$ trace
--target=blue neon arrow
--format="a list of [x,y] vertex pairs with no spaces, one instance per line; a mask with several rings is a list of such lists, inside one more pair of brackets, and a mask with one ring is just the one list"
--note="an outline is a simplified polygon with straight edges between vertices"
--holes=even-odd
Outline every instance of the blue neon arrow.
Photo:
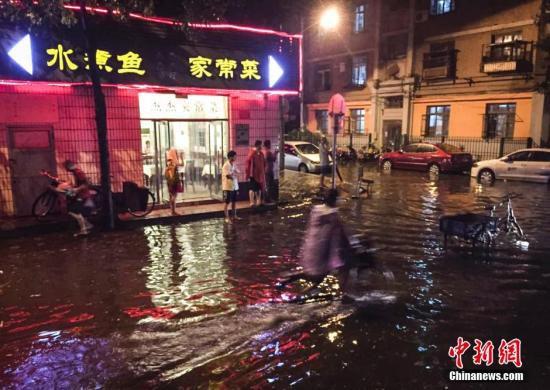
[[284,73],[284,71],[274,58],[275,57],[269,56],[269,87],[271,88],[274,86]]
[[8,51],[8,55],[20,66],[31,75],[33,74],[33,69],[32,52],[30,35],[28,34],[20,40]]

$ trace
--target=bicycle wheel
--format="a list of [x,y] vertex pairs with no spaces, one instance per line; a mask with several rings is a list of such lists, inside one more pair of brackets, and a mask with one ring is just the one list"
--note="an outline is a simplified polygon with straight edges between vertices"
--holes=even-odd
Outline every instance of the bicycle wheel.
[[58,197],[54,192],[48,190],[41,194],[34,202],[32,206],[32,215],[40,222],[45,221],[46,217],[54,212],[56,204]]
[[144,210],[133,210],[129,207],[127,211],[133,216],[138,217],[143,217],[147,215],[153,210],[156,203],[155,197],[153,193],[151,191],[147,190],[147,203]]
[[484,229],[478,233],[474,239],[475,241],[476,242],[480,244],[484,247],[488,247],[492,246],[493,242],[493,236],[488,230]]

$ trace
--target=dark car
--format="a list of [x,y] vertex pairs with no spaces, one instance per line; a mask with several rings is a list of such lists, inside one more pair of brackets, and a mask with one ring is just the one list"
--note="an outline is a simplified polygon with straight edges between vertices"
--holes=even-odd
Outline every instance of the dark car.
[[380,166],[385,170],[389,170],[393,168],[429,171],[430,173],[437,174],[441,172],[462,172],[470,170],[473,164],[472,155],[464,152],[456,146],[444,143],[440,144],[417,143],[407,145],[401,150],[393,152],[384,153],[380,158]]

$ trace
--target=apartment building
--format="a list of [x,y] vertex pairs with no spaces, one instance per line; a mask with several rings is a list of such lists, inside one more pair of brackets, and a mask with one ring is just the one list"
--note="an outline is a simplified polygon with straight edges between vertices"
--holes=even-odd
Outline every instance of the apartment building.
[[545,33],[542,24],[542,2],[538,0],[480,0],[475,2],[464,0],[421,0],[416,3],[414,41],[414,73],[417,78],[413,107],[413,117],[410,132],[411,136],[438,137],[478,137],[483,139],[531,137],[535,143],[547,142],[549,138],[548,122],[544,120],[545,104],[547,112],[549,107],[541,87],[546,75],[546,53],[537,49],[537,44]]
[[544,33],[543,0],[361,0],[336,3],[341,17],[337,31],[327,32],[315,23],[321,10],[312,11],[304,36],[304,93],[307,129],[314,131],[327,131],[329,126],[327,103],[331,95],[337,92],[344,94],[349,108],[345,131],[363,135],[379,146],[396,147],[404,141],[417,137],[466,137],[483,139],[503,137],[530,137],[537,143],[548,142],[549,103],[542,90],[546,72],[547,54],[536,48]]
[[344,131],[367,136],[369,141],[382,145],[384,133],[388,139],[393,134],[400,136],[404,122],[406,129],[410,117],[411,95],[415,80],[411,77],[413,37],[412,33],[413,9],[414,2],[406,0],[381,1],[377,0],[367,0],[355,2],[341,2],[336,5],[341,18],[337,31],[324,31],[317,22],[323,9],[310,13],[309,28],[305,30],[304,49],[304,96],[306,107],[306,126],[311,131],[328,131],[330,124],[327,108],[327,102],[334,93],[339,92],[346,98],[349,114],[345,122]]

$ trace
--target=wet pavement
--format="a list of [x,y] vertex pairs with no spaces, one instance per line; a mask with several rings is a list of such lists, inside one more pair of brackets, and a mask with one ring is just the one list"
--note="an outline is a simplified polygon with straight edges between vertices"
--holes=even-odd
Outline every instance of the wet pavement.
[[[396,297],[395,303],[343,304],[337,299],[302,304],[286,303],[273,285],[280,275],[296,266],[298,253],[312,199],[311,190],[317,183],[317,177],[289,174],[285,180],[288,203],[275,211],[249,216],[231,226],[218,219],[97,234],[77,241],[65,233],[0,241],[0,388],[140,388],[163,387],[188,388],[416,388],[487,388],[488,384],[457,384],[446,381],[447,372],[455,366],[447,354],[459,336],[473,343],[474,338],[495,343],[495,354],[501,339],[522,341],[522,362],[527,381],[519,385],[499,383],[494,387],[543,389],[550,383],[550,337],[547,330],[550,317],[550,186],[538,184],[500,182],[493,186],[481,186],[468,177],[452,175],[434,179],[417,172],[380,173],[371,167],[364,175],[376,181],[370,198],[345,201],[340,210],[351,232],[363,235],[378,249],[377,260],[395,273],[395,282],[385,280],[375,273],[360,274],[354,284],[359,295],[373,290]],[[516,215],[531,244],[526,252],[505,235],[498,236],[496,248],[487,252],[453,240],[445,252],[437,225],[440,215],[465,211],[478,211],[511,190],[524,194],[513,202]],[[322,290],[338,295],[335,279],[328,279]],[[464,356],[465,368],[473,369],[471,348]],[[477,370],[511,370],[496,363],[490,368],[482,367]],[[285,293],[291,296],[301,288],[297,286]],[[353,169],[348,169],[347,178],[353,177]]]

